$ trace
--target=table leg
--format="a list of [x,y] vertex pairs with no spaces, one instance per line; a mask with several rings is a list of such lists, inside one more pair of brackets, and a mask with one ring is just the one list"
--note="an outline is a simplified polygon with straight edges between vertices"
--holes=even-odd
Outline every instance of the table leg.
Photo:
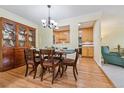
[[61,69],[61,64],[59,64],[59,67],[56,75],[55,78],[57,77],[60,72],[61,74],[60,67]]

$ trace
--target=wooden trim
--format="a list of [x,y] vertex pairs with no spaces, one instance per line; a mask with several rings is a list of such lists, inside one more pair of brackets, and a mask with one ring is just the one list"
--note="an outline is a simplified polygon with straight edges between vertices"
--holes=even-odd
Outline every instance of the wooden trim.
[[82,56],[82,58],[93,58],[95,57],[86,56]]
[[30,26],[17,22],[4,17],[0,17],[1,18],[4,20],[6,20],[17,24],[25,26],[36,30],[37,29]]
[[70,32],[70,30],[52,30],[56,33],[59,32],[57,33],[62,32]]
[[77,30],[89,29],[93,29],[95,27],[88,27],[84,28],[80,28]]

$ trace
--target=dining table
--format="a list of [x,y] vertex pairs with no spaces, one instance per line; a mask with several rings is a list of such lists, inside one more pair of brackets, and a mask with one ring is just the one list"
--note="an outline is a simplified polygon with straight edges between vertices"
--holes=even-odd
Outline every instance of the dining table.
[[[58,55],[58,60],[59,58],[60,62],[59,66],[58,71],[55,77],[59,76],[58,75],[59,73],[61,78],[62,71],[60,70],[64,68],[62,64],[62,62],[64,59],[65,57],[66,59],[66,55],[75,53],[75,49],[54,49],[55,51],[55,55]],[[37,51],[38,52],[41,50],[38,48],[30,48]],[[48,48],[43,48],[46,49]],[[38,54],[37,56],[39,56]]]

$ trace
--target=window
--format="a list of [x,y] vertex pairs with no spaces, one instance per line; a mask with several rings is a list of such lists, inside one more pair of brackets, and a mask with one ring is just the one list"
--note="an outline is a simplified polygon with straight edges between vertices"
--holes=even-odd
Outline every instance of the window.
[[60,29],[55,29],[53,32],[53,40],[54,44],[56,44],[69,43],[70,41],[70,28],[69,30],[70,26],[68,25],[66,26],[62,26],[58,28]]

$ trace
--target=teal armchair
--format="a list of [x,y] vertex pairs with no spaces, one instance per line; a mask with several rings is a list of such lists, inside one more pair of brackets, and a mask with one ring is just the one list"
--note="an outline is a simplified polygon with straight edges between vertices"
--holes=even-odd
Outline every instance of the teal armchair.
[[116,65],[124,67],[124,58],[122,58],[120,54],[117,52],[111,52],[109,51],[109,47],[107,46],[102,46],[101,48],[101,52],[105,63],[113,64]]

